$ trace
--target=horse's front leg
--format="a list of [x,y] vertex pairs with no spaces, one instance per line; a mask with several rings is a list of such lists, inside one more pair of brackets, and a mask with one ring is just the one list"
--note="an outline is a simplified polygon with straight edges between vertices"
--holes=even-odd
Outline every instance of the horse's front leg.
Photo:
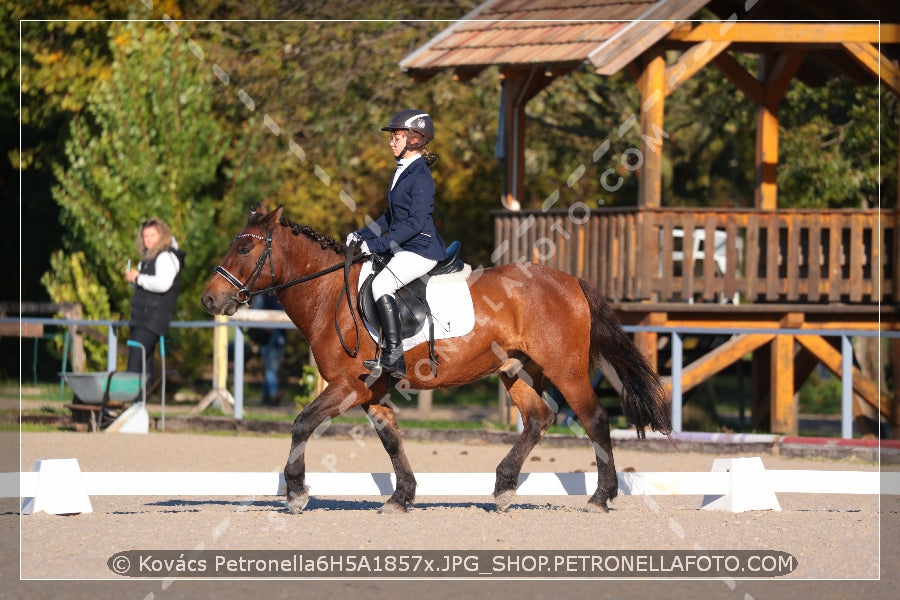
[[417,483],[410,464],[403,449],[401,434],[393,409],[389,405],[380,404],[377,400],[379,394],[375,394],[376,399],[364,406],[375,427],[381,441],[390,458],[396,477],[396,490],[379,511],[383,513],[406,512],[414,503]]
[[309,500],[309,488],[305,484],[305,447],[308,440],[316,429],[324,422],[341,414],[353,406],[360,404],[363,399],[350,387],[337,384],[329,384],[324,391],[295,418],[292,429],[292,440],[290,452],[284,470],[288,510],[292,513],[296,514],[304,510]]

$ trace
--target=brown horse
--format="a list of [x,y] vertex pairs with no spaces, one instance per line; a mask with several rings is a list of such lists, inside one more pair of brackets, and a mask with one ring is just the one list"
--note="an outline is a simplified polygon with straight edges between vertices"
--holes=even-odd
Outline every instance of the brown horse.
[[[588,509],[608,512],[607,502],[618,494],[618,481],[613,459],[607,410],[597,401],[588,376],[591,365],[605,360],[621,379],[623,412],[642,437],[645,426],[667,434],[671,430],[670,403],[656,374],[622,329],[608,303],[590,283],[550,268],[527,262],[477,270],[468,280],[476,316],[475,329],[467,336],[437,341],[434,349],[441,365],[433,374],[426,342],[406,351],[409,389],[453,388],[497,372],[522,417],[524,430],[497,468],[494,496],[498,509],[505,510],[513,502],[520,472],[528,455],[555,419],[554,412],[542,398],[542,391],[551,383],[560,391],[581,422],[593,444],[598,470],[598,487],[587,503]],[[289,317],[308,341],[327,387],[293,422],[291,448],[284,471],[288,509],[296,514],[304,509],[310,496],[305,481],[305,445],[318,426],[358,405],[370,416],[396,473],[396,489],[381,509],[385,512],[404,511],[415,502],[416,480],[403,448],[400,430],[389,400],[389,386],[397,382],[386,375],[375,379],[362,366],[363,359],[376,355],[375,341],[361,331],[354,311],[360,266],[341,243],[282,217],[281,207],[270,213],[257,204],[203,293],[200,301],[209,313],[230,315],[257,293],[274,288]]]

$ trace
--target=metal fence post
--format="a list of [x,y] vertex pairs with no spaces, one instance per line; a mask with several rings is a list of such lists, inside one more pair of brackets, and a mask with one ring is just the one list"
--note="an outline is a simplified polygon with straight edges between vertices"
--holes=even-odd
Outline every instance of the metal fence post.
[[681,333],[674,331],[672,333],[672,369],[671,373],[672,381],[672,426],[674,432],[682,432],[682,347],[683,349]]
[[841,377],[841,437],[845,439],[851,439],[853,436],[853,415],[852,404],[853,400],[852,381],[852,372],[853,350],[850,336],[845,335],[841,335],[841,347],[842,359],[841,368],[842,372]]

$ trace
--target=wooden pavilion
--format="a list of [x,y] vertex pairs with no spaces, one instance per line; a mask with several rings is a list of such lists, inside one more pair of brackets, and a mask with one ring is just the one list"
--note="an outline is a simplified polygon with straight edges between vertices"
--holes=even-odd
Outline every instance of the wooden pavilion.
[[[837,75],[860,85],[879,85],[900,97],[900,6],[891,0],[838,0],[826,4],[804,0],[488,0],[402,60],[400,66],[414,79],[425,80],[441,70],[452,69],[459,80],[468,80],[487,67],[498,67],[503,88],[499,125],[506,153],[505,210],[494,215],[497,262],[537,260],[592,280],[610,298],[625,323],[669,327],[709,326],[743,331],[684,369],[681,386],[686,391],[749,353],[753,354],[752,426],[780,433],[798,432],[798,389],[819,362],[840,376],[841,355],[830,335],[775,334],[770,330],[898,330],[900,243],[897,239],[899,190],[883,190],[882,206],[855,210],[779,210],[776,171],[778,163],[778,106],[794,78],[814,87]],[[641,163],[636,207],[593,210],[578,219],[561,210],[520,210],[524,169],[526,104],[553,80],[585,65],[602,76],[627,70],[640,90]],[[665,101],[672,91],[707,66],[716,68],[757,106],[755,207],[751,209],[702,209],[666,208],[662,195],[662,157],[665,150]],[[854,368],[853,391],[897,427],[899,389],[885,394],[874,379]],[[640,333],[636,341],[654,361],[659,357],[657,333]],[[734,56],[742,54],[757,57],[759,74],[749,73]],[[900,367],[900,344],[891,342],[891,363]],[[740,304],[715,302],[740,297]]]

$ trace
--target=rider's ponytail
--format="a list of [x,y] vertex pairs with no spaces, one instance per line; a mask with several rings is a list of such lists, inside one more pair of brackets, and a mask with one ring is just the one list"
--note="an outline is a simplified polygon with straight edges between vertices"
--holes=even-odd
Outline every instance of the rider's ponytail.
[[421,153],[425,162],[428,167],[431,167],[438,159],[438,155],[430,152],[427,148],[423,147],[421,150]]

